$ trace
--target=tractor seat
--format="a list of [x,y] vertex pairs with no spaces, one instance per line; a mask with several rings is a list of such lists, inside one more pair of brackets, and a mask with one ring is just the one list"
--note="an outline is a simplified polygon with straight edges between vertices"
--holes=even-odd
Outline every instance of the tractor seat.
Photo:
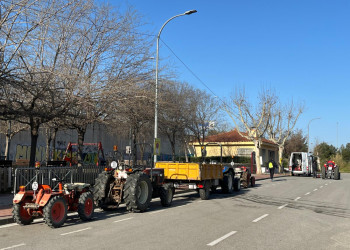
[[65,184],[64,185],[64,189],[71,190],[72,190],[76,189],[77,191],[81,191],[85,188],[89,188],[90,186],[90,184],[86,183],[67,183]]

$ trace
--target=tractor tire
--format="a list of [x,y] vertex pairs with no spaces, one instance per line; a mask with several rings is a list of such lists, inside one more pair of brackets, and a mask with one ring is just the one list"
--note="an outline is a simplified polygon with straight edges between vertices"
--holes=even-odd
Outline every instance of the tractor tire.
[[124,188],[124,199],[126,206],[127,210],[131,212],[142,212],[146,211],[150,204],[152,197],[152,186],[150,178],[146,175],[139,171],[129,175],[127,179]]
[[210,195],[210,185],[207,183],[205,183],[203,188],[199,189],[199,194],[201,199],[204,200],[208,200]]
[[85,192],[80,195],[78,203],[78,212],[80,219],[84,221],[88,221],[91,220],[94,214],[94,207],[93,194],[90,192]]
[[250,176],[247,171],[244,171],[242,174],[242,185],[244,188],[248,188],[250,184]]
[[340,178],[340,176],[339,167],[335,167],[334,170],[334,180],[339,180]]
[[107,209],[107,205],[105,203],[106,198],[109,192],[111,182],[115,181],[114,180],[113,176],[109,173],[105,172],[101,172],[95,180],[95,183],[93,191],[93,198],[96,206],[97,206],[105,210],[106,207]]
[[229,172],[224,174],[222,184],[221,186],[223,194],[224,193],[232,193],[234,188],[233,187],[234,183],[233,185],[233,178],[234,180],[233,174],[230,170]]
[[321,166],[321,171],[322,179],[325,179],[326,177],[326,168],[323,166]]
[[241,185],[240,178],[238,177],[234,177],[233,183],[234,189],[234,191],[238,191],[237,192],[241,190]]
[[171,205],[175,191],[174,187],[173,187],[170,185],[165,184],[165,185],[162,186],[160,190],[160,196],[161,204],[163,207],[167,207],[171,206]]
[[67,205],[65,199],[61,196],[53,196],[45,206],[43,210],[43,217],[45,222],[49,227],[53,228],[57,228],[62,226],[66,220],[67,216]]
[[251,187],[255,187],[255,177],[253,176],[250,177]]
[[32,223],[33,221],[33,216],[29,214],[28,214],[27,210],[23,208],[26,202],[31,202],[31,199],[26,199],[19,203],[13,204],[13,208],[12,212],[14,221],[18,224],[23,226],[24,225],[28,225]]

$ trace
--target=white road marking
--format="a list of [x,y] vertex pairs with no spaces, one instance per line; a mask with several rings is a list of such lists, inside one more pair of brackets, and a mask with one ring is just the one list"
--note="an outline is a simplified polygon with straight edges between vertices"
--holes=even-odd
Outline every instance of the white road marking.
[[21,244],[10,246],[11,247],[1,248],[0,250],[12,249],[18,247],[25,246],[26,244],[25,243],[21,243]]
[[158,210],[153,212],[149,213],[151,214],[154,214],[159,213],[164,211],[166,210]]
[[14,226],[18,226],[18,224],[16,223],[10,223],[12,224],[8,224],[0,226],[0,229]]
[[278,209],[282,209],[287,206],[289,205],[287,204],[285,204],[279,207],[278,208]]
[[70,232],[59,234],[62,236],[71,234],[83,231],[88,230],[93,228],[89,227],[87,228],[78,230]]
[[229,237],[235,234],[236,232],[237,234],[237,231],[233,231],[221,237],[216,240],[215,240],[210,243],[206,245],[211,246],[213,246],[217,244],[223,240],[224,240]]
[[311,193],[309,192],[308,192],[304,195],[309,195]]
[[296,201],[300,199],[302,197],[298,197],[293,200]]
[[183,207],[188,205],[180,205],[182,206],[177,206],[173,208],[178,208]]
[[252,221],[253,223],[254,221],[254,223],[259,221],[264,218],[268,216],[270,214],[265,214],[260,217]]
[[199,203],[204,202],[204,200],[200,200],[200,201],[197,202]]
[[115,221],[113,222],[116,223],[126,221],[134,218],[135,217],[131,217],[127,218]]
[[315,189],[312,191],[317,191],[319,189]]
[[324,184],[327,185],[328,185],[328,183]]
[[320,186],[320,188],[323,188],[323,186]]

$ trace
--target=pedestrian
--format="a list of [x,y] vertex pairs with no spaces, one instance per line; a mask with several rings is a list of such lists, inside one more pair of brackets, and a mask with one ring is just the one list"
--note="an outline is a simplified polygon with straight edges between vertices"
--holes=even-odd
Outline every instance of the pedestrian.
[[314,158],[312,164],[313,178],[317,178],[317,163],[316,158]]
[[274,169],[274,164],[273,160],[270,160],[268,164],[270,174],[270,178],[272,182],[273,181]]

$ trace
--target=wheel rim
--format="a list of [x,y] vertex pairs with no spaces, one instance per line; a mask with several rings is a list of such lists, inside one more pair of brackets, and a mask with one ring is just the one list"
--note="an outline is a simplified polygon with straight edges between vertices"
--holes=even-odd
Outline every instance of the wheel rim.
[[55,222],[59,222],[64,218],[65,212],[65,208],[63,202],[59,201],[54,204],[51,211],[52,220]]
[[148,186],[146,182],[144,181],[140,182],[140,183],[137,188],[137,196],[139,203],[143,204],[144,203],[147,201],[148,195]]
[[87,198],[89,199],[86,199],[84,208],[85,215],[90,216],[92,214],[93,208],[93,202],[91,198]]

